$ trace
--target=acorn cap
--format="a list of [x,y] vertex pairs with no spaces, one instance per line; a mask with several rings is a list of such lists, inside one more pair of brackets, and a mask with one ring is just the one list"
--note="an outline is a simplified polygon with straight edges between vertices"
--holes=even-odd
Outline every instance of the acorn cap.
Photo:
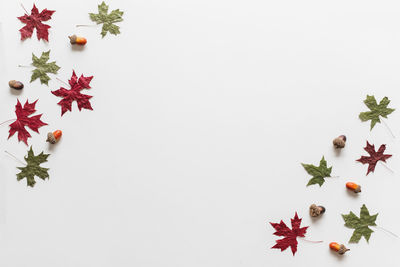
[[340,246],[339,252],[338,250],[338,254],[342,255],[346,253],[346,252],[350,250],[351,249],[347,249],[342,243]]
[[361,187],[359,184],[356,189],[353,191],[356,193],[360,193],[361,191]]
[[52,144],[55,144],[57,142],[56,138],[55,138],[53,133],[51,132],[50,131],[47,135],[47,139],[46,142],[48,142]]
[[71,45],[72,44],[76,44],[77,37],[75,34],[71,36],[68,36],[70,40]]

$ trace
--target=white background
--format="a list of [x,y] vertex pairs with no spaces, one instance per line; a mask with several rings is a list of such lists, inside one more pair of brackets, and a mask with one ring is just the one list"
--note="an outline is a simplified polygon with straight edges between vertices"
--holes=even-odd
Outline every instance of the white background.
[[[399,266],[400,240],[376,228],[368,243],[363,239],[357,244],[349,245],[351,252],[339,258],[327,248],[330,241],[347,243],[353,231],[345,227],[340,214],[352,211],[357,213],[364,202],[372,214],[379,212],[376,224],[398,234],[400,170],[400,11],[398,1],[310,1],[160,0],[108,1],[111,10],[119,8],[125,12],[120,35],[101,38],[100,27],[75,28],[75,24],[91,24],[87,13],[97,11],[98,1],[70,1],[37,0],[37,6],[54,10],[48,44],[33,37],[21,43],[18,29],[24,26],[16,18],[24,13],[18,1],[4,1],[1,9],[4,41],[1,62],[7,71],[1,71],[0,121],[15,118],[14,107],[18,98],[22,101],[39,99],[36,108],[50,126],[43,127],[29,141],[35,152],[49,152],[50,180],[38,181],[34,188],[27,187],[25,181],[16,182],[18,162],[1,152],[0,177],[6,186],[2,198],[0,262],[7,267],[38,266],[45,267],[172,266],[378,266]],[[94,75],[91,91],[93,111],[79,111],[74,103],[73,110],[60,117],[59,98],[49,93],[62,85],[53,74],[48,87],[37,81],[30,83],[30,68],[17,68],[18,64],[30,64],[32,51],[37,55],[48,50],[61,68],[57,77],[67,82],[74,68],[78,74]],[[290,221],[296,210],[302,218],[310,240],[324,240],[323,244],[314,244],[299,240],[298,251],[294,258],[289,250],[282,252],[270,249],[277,238],[269,222]],[[393,138],[382,123],[369,132],[369,123],[360,123],[358,113],[367,109],[362,102],[368,94],[375,94],[378,100],[387,95],[392,101],[390,106],[398,109],[386,121],[398,137]],[[377,145],[387,143],[387,152],[394,155],[388,162],[395,174],[379,164],[374,173],[366,176],[367,166],[354,161],[362,155],[366,139]],[[310,178],[301,166],[300,162],[318,164],[323,154],[338,178],[328,179],[323,186],[305,186]],[[7,150],[22,160],[28,148],[14,136],[8,141],[8,126],[0,127],[0,151]],[[310,203],[324,204],[328,212],[319,220],[312,221],[307,213]],[[82,51],[71,49],[67,36],[75,33],[87,37],[88,43]],[[331,142],[338,134],[347,134],[348,144],[339,156],[333,151]],[[63,130],[62,142],[51,148],[45,142],[47,131]],[[363,192],[357,196],[350,195],[343,185],[350,180],[362,184]],[[19,95],[7,88],[7,80],[22,80],[26,87]],[[30,11],[33,2],[22,0],[23,5]]]

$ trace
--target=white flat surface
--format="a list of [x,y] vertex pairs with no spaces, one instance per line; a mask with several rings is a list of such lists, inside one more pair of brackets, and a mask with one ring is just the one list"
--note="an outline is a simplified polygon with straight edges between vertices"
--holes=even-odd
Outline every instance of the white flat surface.
[[[160,0],[108,1],[111,9],[119,8],[125,12],[119,36],[100,37],[100,27],[75,28],[76,24],[90,23],[87,12],[96,12],[99,1],[65,1],[41,0],[36,2],[39,9],[47,8],[57,10],[51,21],[50,43],[37,42],[36,36],[21,43],[18,30],[23,26],[16,18],[24,13],[18,1],[4,1],[2,8],[6,59],[2,80],[19,79],[27,86],[20,95],[12,94],[4,81],[0,95],[1,121],[13,118],[16,100],[38,100],[37,109],[49,126],[43,128],[29,140],[36,152],[49,151],[50,181],[39,181],[33,189],[15,180],[17,162],[4,154],[0,157],[0,178],[6,180],[5,222],[1,224],[1,266],[12,267],[39,266],[43,267],[180,266],[341,266],[399,266],[400,240],[380,230],[374,231],[368,245],[363,238],[345,257],[337,257],[327,249],[330,241],[347,242],[353,231],[344,226],[340,213],[356,212],[364,202],[372,213],[379,212],[377,224],[398,234],[400,170],[400,11],[398,1],[296,1]],[[49,92],[61,86],[53,75],[48,87],[36,81],[30,84],[30,70],[16,65],[31,63],[31,53],[39,54],[48,49],[61,68],[58,77],[66,81],[74,68],[78,74],[94,75],[91,92],[94,111],[78,111],[75,104],[72,112],[60,117],[59,99]],[[293,258],[290,251],[270,250],[277,238],[268,222],[289,221],[296,210],[303,219],[303,224],[308,226],[307,239],[324,240],[323,245],[299,241],[298,252]],[[358,113],[366,109],[362,102],[367,94],[375,94],[379,100],[387,95],[396,109],[387,122],[398,137],[394,140],[382,123],[369,132],[369,124],[358,121]],[[387,152],[395,155],[388,162],[395,175],[378,163],[375,173],[365,176],[367,166],[354,162],[363,152],[366,139],[377,145],[387,143]],[[318,163],[323,154],[338,177],[329,180],[322,186],[305,186],[309,178],[299,163]],[[0,146],[22,159],[28,148],[14,136],[7,142],[8,126],[0,127]],[[74,33],[85,36],[89,42],[83,51],[71,50],[67,37]],[[328,212],[319,220],[313,223],[308,215],[308,206],[313,202],[324,205]],[[47,131],[63,129],[63,140],[51,150],[44,141]],[[332,149],[331,140],[340,133],[348,135],[348,144],[339,157]],[[363,185],[363,192],[355,198],[346,192],[343,185],[350,179]],[[30,10],[33,2],[23,0],[24,6]]]

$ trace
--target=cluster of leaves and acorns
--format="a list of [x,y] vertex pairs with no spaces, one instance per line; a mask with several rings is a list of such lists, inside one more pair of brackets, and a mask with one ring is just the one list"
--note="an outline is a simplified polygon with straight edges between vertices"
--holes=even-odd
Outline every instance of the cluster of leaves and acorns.
[[[79,110],[85,109],[89,110],[93,110],[90,102],[91,96],[82,93],[82,90],[91,88],[90,83],[94,76],[86,77],[82,74],[79,78],[73,69],[71,77],[67,84],[69,88],[62,87],[57,90],[51,91],[52,95],[62,98],[58,103],[61,107],[61,117],[68,111],[72,111],[72,103],[76,102]],[[18,139],[28,145],[28,140],[31,136],[26,127],[30,128],[33,131],[39,133],[39,128],[48,124],[41,120],[42,114],[37,115],[33,115],[36,111],[35,107],[38,100],[30,103],[27,99],[23,106],[18,99],[15,108],[16,119],[7,120],[1,124],[11,121],[8,139],[17,133]],[[46,9],[40,12],[34,3],[30,15],[27,11],[21,4],[26,14],[17,18],[26,25],[20,29],[21,39],[22,41],[33,36],[33,31],[36,29],[37,39],[48,42],[48,38],[49,34],[48,29],[52,27],[42,22],[49,21],[55,11]],[[27,154],[24,158],[26,162],[25,167],[17,167],[20,171],[17,175],[18,181],[26,178],[27,185],[33,187],[35,184],[35,176],[44,180],[49,178],[48,169],[40,166],[41,164],[46,162],[49,155],[42,151],[39,155],[35,155],[31,146]],[[101,35],[103,38],[109,33],[115,35],[120,33],[119,26],[114,23],[123,21],[123,12],[118,9],[108,12],[108,5],[103,1],[98,7],[98,13],[89,13],[90,19],[98,25],[102,25]],[[40,57],[32,54],[32,63],[29,67],[33,67],[30,83],[38,79],[41,83],[48,85],[50,78],[49,74],[57,74],[60,68],[55,61],[49,62],[50,58],[50,50],[42,53]],[[47,134],[47,141],[53,144],[57,143],[63,133],[59,130],[54,131]],[[88,42],[84,37],[80,37],[73,35],[69,37],[71,45],[84,45]],[[21,91],[24,87],[23,83],[16,80],[11,80],[8,85],[13,89]],[[85,25],[76,25],[79,26],[87,26]]]
[[[297,237],[304,238],[308,227],[300,227],[302,219],[298,217],[297,211],[291,222],[292,230],[281,220],[280,223],[270,223],[275,230],[274,235],[283,236],[282,239],[276,240],[276,244],[271,248],[283,251],[290,247],[294,256],[297,250]],[[347,227],[354,229],[353,233],[348,243],[358,243],[363,236],[368,242],[373,231],[370,227],[377,226],[375,222],[377,218],[378,214],[370,215],[365,203],[360,210],[360,216],[355,215],[351,210],[349,214],[342,214],[342,217]],[[359,113],[359,119],[364,122],[371,120],[370,130],[372,130],[376,124],[381,122],[381,117],[385,118],[396,109],[388,108],[390,101],[386,96],[378,104],[374,96],[367,95],[367,98],[363,101],[370,111]],[[370,156],[362,156],[355,161],[368,165],[367,176],[370,172],[374,172],[376,166],[378,162],[386,163],[386,160],[393,155],[384,154],[387,145],[382,144],[376,152],[375,146],[370,144],[367,140],[367,144],[364,149]],[[327,167],[327,162],[323,156],[318,166],[310,164],[301,164],[307,173],[312,176],[307,185],[308,186],[317,184],[321,187],[324,183],[326,178],[331,177],[332,167]],[[309,209],[310,217],[320,217],[325,211],[325,207],[312,204]],[[332,242],[328,245],[331,249],[342,255],[349,250],[345,245],[336,242]],[[345,147],[346,140],[346,136],[342,135],[333,140],[333,144],[336,149],[341,149]],[[361,192],[361,186],[353,182],[346,182],[347,189],[357,193]],[[323,242],[321,241],[313,241],[316,242]]]

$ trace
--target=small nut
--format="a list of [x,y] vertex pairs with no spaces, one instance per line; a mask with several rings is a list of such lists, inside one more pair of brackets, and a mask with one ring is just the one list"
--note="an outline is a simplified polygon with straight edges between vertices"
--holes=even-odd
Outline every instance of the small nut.
[[325,208],[322,206],[318,206],[314,204],[312,204],[309,209],[310,216],[313,217],[318,217],[324,213],[325,212]]
[[24,86],[22,82],[14,80],[10,80],[9,83],[9,87],[10,87],[16,90],[20,90],[24,88]]
[[333,140],[333,144],[336,149],[340,149],[345,147],[345,144],[347,139],[345,135],[340,135],[340,136],[336,138]]

